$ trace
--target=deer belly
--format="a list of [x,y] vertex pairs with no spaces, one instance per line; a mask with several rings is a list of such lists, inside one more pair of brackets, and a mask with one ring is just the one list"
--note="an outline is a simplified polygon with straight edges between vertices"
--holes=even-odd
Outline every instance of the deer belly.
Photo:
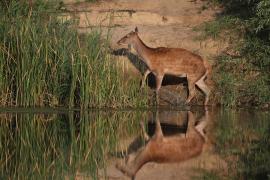
[[171,75],[181,77],[187,77],[187,73],[183,72],[185,71],[177,70],[169,69],[165,69],[165,74],[167,75]]
[[168,144],[164,144],[164,145],[159,147],[152,155],[152,161],[159,162],[159,163],[166,162],[180,162],[197,156],[201,154],[203,146],[203,143],[199,142],[192,144],[179,145],[175,144],[172,146]]

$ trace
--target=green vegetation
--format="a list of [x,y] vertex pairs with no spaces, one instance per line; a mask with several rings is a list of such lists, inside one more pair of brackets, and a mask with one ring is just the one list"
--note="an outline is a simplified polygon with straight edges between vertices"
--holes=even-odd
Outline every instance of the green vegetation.
[[220,55],[215,62],[214,74],[216,85],[216,97],[217,101],[226,106],[239,106],[248,105],[263,106],[270,103],[270,95],[269,91],[270,87],[270,62],[269,58],[270,54],[270,0],[210,0],[213,4],[221,6],[223,8],[223,12],[218,15],[215,21],[206,23],[201,27],[203,30],[203,37],[221,38],[229,43],[229,53],[225,53]]
[[98,179],[98,170],[100,171],[106,167],[109,157],[112,152],[119,151],[118,146],[119,139],[129,137],[132,133],[137,135],[140,121],[146,117],[144,113],[130,112],[118,112],[91,111],[87,112],[67,112],[67,114],[42,114],[38,113],[6,114],[1,114],[0,119],[0,179],[64,179],[66,178],[73,179],[77,176]]
[[203,175],[195,178],[193,179],[197,180],[195,179],[202,180],[216,180],[227,179],[223,176],[217,174],[219,173],[212,171],[200,170],[202,174]]
[[220,112],[217,118],[218,120],[215,134],[216,142],[216,148],[218,152],[222,154],[227,161],[229,165],[230,179],[270,179],[270,150],[269,152],[270,144],[270,123],[269,112],[255,112],[253,111],[249,112],[245,111],[234,112],[227,110]]
[[93,30],[88,34],[79,34],[76,29],[76,23],[71,20],[67,21],[62,21],[57,16],[61,11],[57,10],[61,4],[55,2],[37,1],[31,5],[26,1],[13,1],[1,1],[0,12],[0,101],[0,106],[21,106],[25,107],[34,106],[48,106],[53,107],[57,106],[90,108],[88,107],[143,107],[147,106],[147,96],[139,90],[138,81],[134,80],[126,81],[122,72],[118,70],[109,52],[108,43],[108,39],[102,39],[101,34],[101,30]]

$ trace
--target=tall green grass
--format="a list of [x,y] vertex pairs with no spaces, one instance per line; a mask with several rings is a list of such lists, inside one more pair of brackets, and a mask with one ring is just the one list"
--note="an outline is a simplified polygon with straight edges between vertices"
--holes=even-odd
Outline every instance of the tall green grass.
[[97,29],[92,31],[87,34],[79,34],[76,29],[76,23],[71,20],[62,22],[57,16],[58,11],[54,2],[35,1],[32,7],[29,6],[28,1],[13,1],[1,7],[0,28],[0,106],[68,106],[70,107],[79,106],[83,108],[96,107],[140,107],[148,105],[146,96],[139,91],[137,82],[136,80],[126,83],[122,72],[118,70],[109,52],[108,44],[108,40],[101,37],[101,30]]
[[48,114],[28,113],[0,114],[0,179],[63,179],[67,178],[72,179],[79,176],[96,179],[102,178],[97,175],[107,176],[103,173],[99,174],[98,172],[106,168],[110,153],[117,150],[117,144],[120,139],[127,138],[130,134],[138,132],[139,122],[144,115],[137,112],[95,111],[68,112],[67,114]]

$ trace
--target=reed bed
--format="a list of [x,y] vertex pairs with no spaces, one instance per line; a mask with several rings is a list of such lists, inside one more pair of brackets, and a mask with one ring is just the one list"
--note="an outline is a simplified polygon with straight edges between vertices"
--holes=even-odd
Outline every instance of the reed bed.
[[[128,137],[130,134],[138,132],[139,122],[144,115],[134,112],[116,112],[94,111],[82,112],[70,112],[67,114],[37,114],[39,113],[3,114],[0,115],[0,179],[63,179],[65,178],[72,179],[80,176],[90,178],[97,179],[101,178],[99,172],[106,167],[110,154],[117,150],[117,145],[120,139]],[[100,173],[104,176],[104,173]]]
[[41,107],[48,106],[53,107],[57,106],[91,108],[92,107],[143,107],[147,106],[147,98],[146,94],[139,90],[139,82],[135,79],[126,83],[123,73],[117,68],[109,51],[108,40],[101,37],[101,30],[97,29],[93,30],[87,34],[79,34],[76,29],[76,24],[73,20],[63,21],[56,17],[59,11],[56,3],[37,1],[30,7],[27,1],[11,1],[8,3],[5,0],[1,5],[0,32],[0,106],[6,106]]

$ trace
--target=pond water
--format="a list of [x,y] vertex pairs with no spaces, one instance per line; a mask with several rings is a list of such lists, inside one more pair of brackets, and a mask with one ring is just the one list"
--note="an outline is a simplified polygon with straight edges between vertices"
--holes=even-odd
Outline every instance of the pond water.
[[[143,138],[142,125],[150,138],[155,132],[157,119],[159,120],[164,137],[177,137],[181,135],[184,139],[190,137],[188,134],[190,126],[199,127],[200,122],[206,122],[199,132],[203,134],[208,148],[196,155],[197,160],[205,151],[219,156],[227,165],[220,167],[221,175],[241,177],[269,178],[269,145],[270,117],[268,111],[216,109],[196,107],[188,111],[179,109],[137,110],[91,110],[87,111],[58,109],[0,109],[0,179],[45,179],[71,179],[81,176],[91,179],[105,179],[111,176],[121,177],[122,173],[116,173],[117,169],[111,170],[117,162],[124,162],[124,158],[129,154],[135,153],[140,148],[144,147],[147,143]],[[218,173],[219,169],[208,167],[201,161],[193,161],[194,164],[199,163],[194,169],[203,169],[202,176],[206,177],[215,169]],[[138,177],[142,177],[148,169],[155,170],[146,164],[138,172]],[[232,169],[234,173],[227,173]]]

